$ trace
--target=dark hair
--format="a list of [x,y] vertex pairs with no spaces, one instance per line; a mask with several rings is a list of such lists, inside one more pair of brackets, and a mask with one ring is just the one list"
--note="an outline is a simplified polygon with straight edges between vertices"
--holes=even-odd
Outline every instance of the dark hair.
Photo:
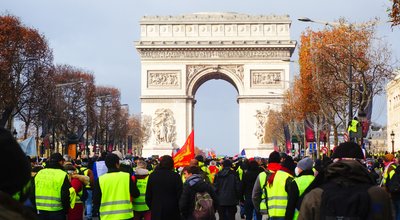
[[119,164],[119,157],[115,154],[109,153],[105,158],[105,163],[108,169],[112,168],[116,168],[116,164]]
[[201,171],[199,167],[197,166],[185,166],[182,171],[182,174],[185,170],[187,173],[194,174],[200,174],[200,170]]
[[224,168],[229,167],[229,168],[232,167],[232,161],[228,159],[225,159],[222,164]]
[[269,163],[280,163],[280,161],[281,157],[279,152],[275,151],[274,151],[270,153],[268,160]]
[[174,166],[174,162],[171,156],[167,155],[165,155],[160,158],[160,162],[158,166],[159,169],[165,169],[172,170]]
[[[22,150],[20,146],[14,138],[10,131],[0,127],[0,146],[1,150],[0,159],[0,167],[4,167],[2,175],[5,178],[1,178],[0,183],[0,190],[11,195],[12,195],[21,190],[30,179],[31,175],[31,166],[27,159],[25,154]],[[12,168],[11,170],[10,165]]]

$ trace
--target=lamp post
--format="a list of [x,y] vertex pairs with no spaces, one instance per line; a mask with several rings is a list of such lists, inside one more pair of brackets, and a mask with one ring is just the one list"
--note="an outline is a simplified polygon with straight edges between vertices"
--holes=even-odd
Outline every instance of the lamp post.
[[395,134],[393,130],[392,131],[390,135],[391,136],[392,150],[392,154],[394,154],[394,142]]

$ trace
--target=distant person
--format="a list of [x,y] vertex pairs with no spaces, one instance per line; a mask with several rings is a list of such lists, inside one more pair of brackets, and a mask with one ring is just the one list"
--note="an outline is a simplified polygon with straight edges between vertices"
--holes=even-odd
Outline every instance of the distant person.
[[241,183],[237,174],[232,168],[232,163],[230,159],[225,159],[222,164],[222,170],[217,173],[214,180],[214,185],[218,198],[219,204],[218,211],[219,219],[224,220],[234,220],[242,193]]
[[136,161],[137,165],[135,171],[135,177],[137,182],[137,186],[140,192],[140,196],[136,198],[133,199],[134,220],[151,220],[151,212],[145,201],[145,197],[148,180],[149,175],[149,171],[146,169],[147,165],[146,161],[140,160]]
[[253,212],[256,212],[256,220],[261,220],[261,214],[254,207],[254,205],[252,201],[252,193],[254,185],[259,174],[264,171],[254,159],[249,161],[247,172],[244,173],[243,176],[242,184],[244,197],[244,207],[246,220],[250,220],[253,219]]
[[169,219],[180,220],[179,201],[182,191],[182,186],[183,184],[180,175],[174,171],[174,162],[171,156],[165,155],[160,158],[160,162],[157,166],[153,173],[149,175],[146,191],[146,198],[145,198],[147,206],[151,209],[151,220],[165,220]]

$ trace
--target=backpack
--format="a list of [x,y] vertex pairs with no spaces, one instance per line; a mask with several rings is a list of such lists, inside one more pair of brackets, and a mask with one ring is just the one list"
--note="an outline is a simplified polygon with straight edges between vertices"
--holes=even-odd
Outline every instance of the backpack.
[[387,180],[386,185],[390,193],[400,193],[400,166],[397,166],[394,171],[396,171],[395,172],[391,178]]
[[197,192],[195,195],[195,205],[194,209],[193,214],[194,219],[199,220],[214,220],[215,218],[215,212],[213,204],[213,200],[208,192]]
[[343,183],[339,184],[334,182],[330,182],[320,187],[324,190],[321,197],[320,218],[322,220],[361,220],[368,219],[371,200],[367,190],[373,185],[371,184],[355,184]]

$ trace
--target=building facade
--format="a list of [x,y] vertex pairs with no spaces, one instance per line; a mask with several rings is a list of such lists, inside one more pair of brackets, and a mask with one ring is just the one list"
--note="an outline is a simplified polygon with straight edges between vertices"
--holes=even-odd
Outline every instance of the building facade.
[[394,133],[394,151],[400,150],[400,70],[398,70],[396,77],[392,81],[388,83],[386,90],[387,94],[387,137],[388,149],[387,147],[388,152],[392,152],[392,139],[391,134]]

